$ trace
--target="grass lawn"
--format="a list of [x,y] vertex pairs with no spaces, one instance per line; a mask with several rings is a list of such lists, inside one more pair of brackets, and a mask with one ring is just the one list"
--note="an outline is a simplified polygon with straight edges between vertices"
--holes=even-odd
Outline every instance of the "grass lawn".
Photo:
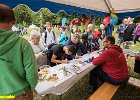
[[[115,95],[113,96],[112,100],[140,100],[140,88],[138,88],[129,84],[128,84],[124,87],[120,87],[117,91]],[[130,76],[140,79],[140,74],[135,73],[133,69],[134,69],[134,60],[135,62],[134,57],[129,57],[128,60],[128,66],[131,68],[129,72],[129,76]],[[137,42],[136,46],[130,46],[130,49],[134,51],[140,51],[140,43]],[[57,28],[54,29],[54,30],[57,35],[58,36],[59,36],[59,32]],[[29,40],[29,34],[26,35],[22,36]],[[117,41],[117,35],[115,32],[113,35],[116,39]],[[32,31],[30,30],[32,29],[28,29],[28,32]],[[69,33],[67,32],[66,32],[67,34]],[[116,28],[115,29],[116,31]]]

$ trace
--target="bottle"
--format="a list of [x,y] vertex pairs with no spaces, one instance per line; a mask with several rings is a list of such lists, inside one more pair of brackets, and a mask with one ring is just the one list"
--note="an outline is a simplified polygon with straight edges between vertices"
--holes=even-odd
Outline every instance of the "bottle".
[[65,66],[63,68],[63,75],[66,76],[67,76],[67,72]]

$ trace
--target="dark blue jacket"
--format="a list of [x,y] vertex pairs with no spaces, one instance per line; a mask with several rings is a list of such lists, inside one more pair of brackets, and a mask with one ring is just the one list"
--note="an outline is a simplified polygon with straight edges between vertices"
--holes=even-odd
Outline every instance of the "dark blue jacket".
[[76,53],[80,56],[81,56],[87,53],[87,50],[84,44],[80,42],[80,41],[76,44],[73,43],[70,38],[69,38],[66,43],[66,45],[73,45],[75,48],[75,52],[73,56],[73,59],[75,57]]

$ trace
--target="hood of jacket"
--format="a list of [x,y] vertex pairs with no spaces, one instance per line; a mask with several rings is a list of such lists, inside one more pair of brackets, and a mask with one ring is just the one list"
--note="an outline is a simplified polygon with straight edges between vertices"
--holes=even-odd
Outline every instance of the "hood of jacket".
[[110,45],[109,49],[113,49],[116,50],[121,53],[123,52],[122,48],[119,47],[121,46],[115,45],[111,46]]
[[19,39],[19,37],[16,33],[12,31],[0,30],[0,55],[3,55],[4,54],[12,48],[16,43]]

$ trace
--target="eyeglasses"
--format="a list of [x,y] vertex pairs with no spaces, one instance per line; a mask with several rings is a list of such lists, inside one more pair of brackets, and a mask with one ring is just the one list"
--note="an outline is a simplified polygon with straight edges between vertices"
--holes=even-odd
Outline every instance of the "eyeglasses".
[[107,42],[108,41],[103,41],[103,43]]
[[47,25],[45,26],[47,27],[51,27],[53,26]]

